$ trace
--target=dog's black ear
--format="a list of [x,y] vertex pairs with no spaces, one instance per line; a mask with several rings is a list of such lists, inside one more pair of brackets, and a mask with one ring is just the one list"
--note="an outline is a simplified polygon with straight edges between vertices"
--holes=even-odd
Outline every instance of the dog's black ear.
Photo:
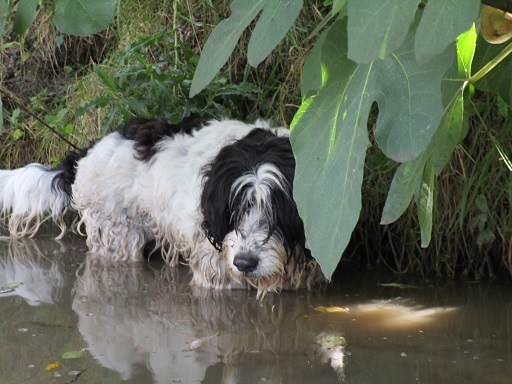
[[222,148],[213,161],[203,167],[202,172],[204,183],[201,198],[201,208],[204,219],[202,227],[211,244],[220,250],[225,236],[234,229],[243,214],[244,208],[240,198],[236,198],[231,201],[232,195],[231,189],[235,181],[241,176],[253,170],[261,159],[261,154],[266,151],[265,143],[270,138],[277,137],[272,133],[263,129],[254,129],[245,137]]
[[299,214],[296,204],[290,197],[292,192],[290,190],[290,195],[286,195],[282,191],[278,190],[272,194],[272,204],[274,212],[274,218],[276,227],[278,228],[282,235],[285,247],[290,252],[289,257],[304,257],[304,260],[295,260],[301,264],[311,257],[311,253],[306,247],[306,242],[303,222]]
[[201,198],[201,209],[203,216],[202,228],[209,240],[216,249],[221,250],[224,238],[230,230],[231,215],[229,204],[229,200],[231,185],[231,178],[229,170],[223,168],[228,166],[225,161],[220,162],[218,158],[221,157],[219,153],[216,160],[204,167],[203,172],[204,183]]

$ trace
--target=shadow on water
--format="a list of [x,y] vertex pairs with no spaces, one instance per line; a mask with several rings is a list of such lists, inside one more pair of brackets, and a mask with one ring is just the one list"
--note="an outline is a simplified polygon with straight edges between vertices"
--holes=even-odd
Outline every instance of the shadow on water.
[[191,288],[186,267],[168,268],[158,262],[138,265],[106,264],[86,256],[86,248],[82,239],[71,237],[62,242],[44,239],[2,240],[0,247],[0,383],[263,383],[493,383],[509,383],[512,376],[512,306],[510,285],[443,282],[414,286],[378,284],[391,281],[374,273],[355,273],[348,268],[339,275],[337,284],[322,292],[285,292],[267,295],[260,301],[255,299],[255,291],[213,291]]

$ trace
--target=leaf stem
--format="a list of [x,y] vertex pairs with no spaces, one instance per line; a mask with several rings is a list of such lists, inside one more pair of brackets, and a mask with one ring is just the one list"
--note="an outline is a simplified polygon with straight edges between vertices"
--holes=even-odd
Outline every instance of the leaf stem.
[[472,76],[468,79],[467,84],[473,84],[480,80],[480,79],[486,75],[496,66],[512,52],[512,43],[511,43],[506,47],[496,56],[491,60]]

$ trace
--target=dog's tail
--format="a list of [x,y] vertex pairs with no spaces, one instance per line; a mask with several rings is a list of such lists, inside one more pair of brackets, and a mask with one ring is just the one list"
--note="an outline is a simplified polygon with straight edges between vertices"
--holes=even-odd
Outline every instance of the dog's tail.
[[9,232],[15,237],[33,236],[38,230],[44,221],[51,219],[58,225],[61,231],[57,239],[62,238],[67,229],[66,214],[70,209],[71,193],[71,187],[74,181],[76,172],[76,165],[79,159],[86,155],[86,150],[80,150],[69,154],[65,159],[54,168],[49,168],[39,164],[33,163],[21,168],[13,170],[0,170],[0,214],[8,223]]

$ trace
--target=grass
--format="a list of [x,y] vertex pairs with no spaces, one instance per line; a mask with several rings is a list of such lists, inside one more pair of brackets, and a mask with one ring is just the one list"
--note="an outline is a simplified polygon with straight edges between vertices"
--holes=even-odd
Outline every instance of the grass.
[[[162,114],[170,118],[197,111],[217,117],[227,113],[249,120],[264,116],[287,126],[300,105],[301,70],[312,44],[308,37],[329,10],[321,1],[308,3],[294,26],[272,54],[256,68],[249,67],[245,54],[250,30],[244,36],[214,85],[196,100],[189,100],[187,91],[194,66],[209,33],[220,21],[229,15],[229,1],[216,2],[215,7],[208,0],[164,1],[129,0],[125,2],[116,20],[108,30],[89,38],[60,36],[48,21],[43,9],[37,22],[24,40],[2,52],[1,84],[17,95],[34,113],[46,119],[64,109],[68,112],[57,125],[61,128],[71,123],[73,128],[66,136],[79,146],[105,133],[106,122],[113,117],[120,118],[135,113],[130,99],[144,100],[147,114]],[[365,266],[383,266],[399,274],[479,277],[509,276],[512,269],[512,221],[509,203],[512,193],[510,174],[496,147],[496,141],[509,153],[512,137],[511,122],[506,109],[491,96],[479,95],[475,100],[468,136],[456,150],[448,165],[436,181],[434,230],[431,245],[425,249],[420,248],[420,231],[414,203],[395,224],[380,226],[380,217],[396,164],[389,160],[373,145],[367,157],[361,216],[344,259],[355,260]],[[0,168],[13,168],[32,161],[54,165],[70,147],[30,116],[21,112],[19,119],[12,119],[16,106],[4,98],[6,127],[0,138]],[[164,32],[169,38],[135,51],[132,46],[137,39]],[[79,114],[82,106],[101,97],[115,101]],[[169,95],[157,108],[154,101],[158,84],[165,84],[165,93]],[[117,91],[108,90],[108,76],[117,84]],[[128,51],[131,60],[123,60]],[[153,88],[143,88],[152,81]],[[122,84],[123,76],[130,80]]]

